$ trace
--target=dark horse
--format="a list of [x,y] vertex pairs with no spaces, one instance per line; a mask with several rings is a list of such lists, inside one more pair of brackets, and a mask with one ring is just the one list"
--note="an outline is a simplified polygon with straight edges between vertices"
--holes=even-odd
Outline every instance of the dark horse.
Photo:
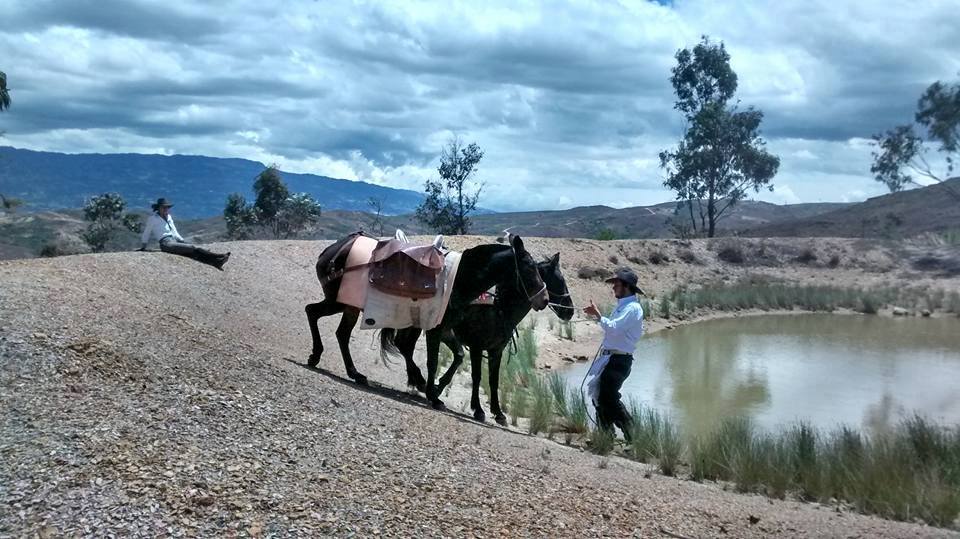
[[[510,236],[508,245],[486,244],[465,250],[462,254],[448,305],[440,325],[427,331],[427,378],[425,382],[418,368],[415,373],[408,370],[408,382],[424,391],[433,406],[439,408],[443,406],[435,383],[436,379],[441,334],[458,324],[466,314],[468,305],[491,287],[512,284],[526,291],[534,309],[541,310],[547,306],[548,298],[545,285],[538,272],[536,262],[526,250],[520,236]],[[349,247],[357,236],[352,234],[328,247],[319,255],[316,268],[324,293],[324,301],[305,306],[314,345],[307,364],[312,367],[317,365],[324,350],[317,323],[320,317],[343,313],[336,334],[347,375],[359,384],[366,384],[367,378],[356,370],[349,348],[349,340],[360,314],[360,309],[336,302]]]
[[[463,360],[462,344],[469,349],[471,361],[472,387],[471,405],[476,421],[485,421],[485,414],[479,396],[481,381],[482,352],[487,351],[489,367],[490,407],[497,423],[505,425],[507,421],[499,402],[499,370],[503,352],[513,336],[516,328],[533,306],[524,291],[515,283],[507,283],[496,287],[494,305],[470,305],[461,319],[451,330],[443,333],[442,340],[454,354],[454,359],[437,386],[442,393]],[[559,265],[560,257],[559,252],[551,258],[538,264],[538,272],[545,283],[550,300],[549,306],[561,320],[568,321],[573,317],[575,309]],[[419,370],[413,361],[414,349],[421,331],[413,327],[397,331],[387,330],[381,332],[381,355],[396,353],[404,356],[408,373],[414,370],[419,374]]]

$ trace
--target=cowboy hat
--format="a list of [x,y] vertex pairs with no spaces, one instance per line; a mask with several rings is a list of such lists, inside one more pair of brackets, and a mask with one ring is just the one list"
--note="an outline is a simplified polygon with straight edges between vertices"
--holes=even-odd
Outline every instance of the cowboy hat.
[[157,202],[151,206],[154,211],[158,210],[161,207],[165,207],[170,208],[174,205],[165,198],[162,197],[157,199]]
[[635,294],[645,295],[643,291],[638,286],[638,277],[633,271],[627,268],[619,268],[613,276],[605,280],[605,282],[610,283],[617,281],[621,282],[625,285]]

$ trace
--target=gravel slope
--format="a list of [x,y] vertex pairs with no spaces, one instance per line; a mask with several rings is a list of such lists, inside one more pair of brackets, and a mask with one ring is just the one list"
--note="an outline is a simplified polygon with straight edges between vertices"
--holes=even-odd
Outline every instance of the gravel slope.
[[[234,253],[224,273],[182,258],[155,253],[119,253],[0,263],[0,536],[119,535],[264,535],[519,536],[636,536],[739,537],[916,537],[953,536],[945,530],[844,513],[816,506],[734,494],[712,486],[647,474],[644,465],[616,458],[605,459],[538,438],[475,423],[456,413],[436,413],[405,393],[402,368],[379,366],[369,332],[355,332],[353,344],[360,370],[382,386],[367,391],[338,379],[343,369],[333,338],[334,319],[322,323],[328,352],[321,364],[331,373],[309,370],[302,365],[310,346],[303,305],[322,296],[312,268],[323,242],[242,242],[216,246]],[[577,247],[563,240],[533,240],[528,245],[544,255]],[[571,280],[577,300],[604,290],[602,286]]]

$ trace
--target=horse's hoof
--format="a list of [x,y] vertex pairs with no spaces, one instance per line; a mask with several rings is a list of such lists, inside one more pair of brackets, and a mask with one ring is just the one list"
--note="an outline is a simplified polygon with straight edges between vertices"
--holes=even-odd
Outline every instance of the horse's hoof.
[[476,409],[473,414],[473,418],[477,421],[483,423],[485,422],[485,414],[483,410],[481,409]]
[[505,415],[501,413],[495,415],[495,419],[496,423],[502,426],[506,427],[507,425],[507,419]]
[[308,367],[315,368],[319,363],[321,354],[316,353],[312,353],[309,357],[307,363]]
[[368,385],[367,377],[358,373],[351,375],[350,377],[356,384],[366,386]]
[[435,399],[431,401],[431,406],[436,410],[444,410],[446,409],[445,405],[443,401],[439,399]]

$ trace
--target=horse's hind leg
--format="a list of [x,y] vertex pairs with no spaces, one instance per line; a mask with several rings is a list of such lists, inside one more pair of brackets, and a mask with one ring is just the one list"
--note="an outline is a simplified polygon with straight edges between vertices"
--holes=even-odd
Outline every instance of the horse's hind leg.
[[453,353],[453,361],[438,381],[438,395],[451,383],[452,379],[459,367],[462,363],[464,358],[464,349],[452,331],[445,331],[442,336],[442,341]]
[[474,347],[469,350],[470,354],[471,364],[472,383],[471,404],[474,419],[480,422],[485,422],[485,415],[479,395],[482,375],[482,357],[483,353],[481,349]]
[[306,305],[305,310],[308,320],[312,338],[312,352],[308,359],[308,365],[313,368],[318,364],[324,350],[318,327],[318,322],[319,318],[329,316],[343,311],[344,305],[330,299],[325,299],[324,301]]
[[415,346],[421,334],[421,330],[414,328],[397,331],[397,340],[396,345],[401,354],[404,358],[408,380],[407,381],[408,386],[413,387],[420,392],[425,392],[426,388],[426,382],[421,371],[414,361]]
[[499,398],[499,374],[503,349],[489,350],[489,375],[490,397],[490,406],[496,422],[501,425],[506,426],[506,417],[500,405]]
[[336,331],[336,335],[347,374],[352,379],[357,383],[363,385],[367,385],[367,378],[356,370],[352,358],[349,348],[349,343],[351,334],[359,318],[360,310],[353,307],[345,307],[344,312],[339,325]]

